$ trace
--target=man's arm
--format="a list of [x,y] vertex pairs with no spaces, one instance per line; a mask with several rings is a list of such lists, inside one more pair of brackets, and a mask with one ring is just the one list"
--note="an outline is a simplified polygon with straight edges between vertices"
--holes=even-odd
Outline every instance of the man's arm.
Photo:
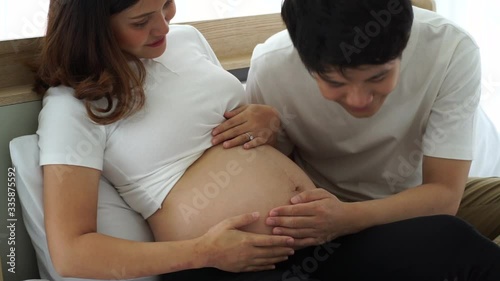
[[454,160],[429,157],[425,156],[423,160],[423,180],[422,185],[412,188],[386,198],[352,203],[341,202],[332,194],[321,188],[304,192],[291,199],[292,205],[272,209],[265,223],[275,227],[273,233],[283,235],[289,235],[296,238],[295,243],[297,248],[324,243],[340,236],[358,232],[369,227],[421,216],[444,214],[455,215],[458,209],[464,190],[471,161]]
[[362,202],[350,203],[357,217],[355,221],[359,223],[359,230],[374,226],[415,217],[442,214],[456,215],[464,190],[466,183],[471,161],[455,160],[424,156],[423,163],[423,180],[422,185],[408,189],[402,192],[383,199]]

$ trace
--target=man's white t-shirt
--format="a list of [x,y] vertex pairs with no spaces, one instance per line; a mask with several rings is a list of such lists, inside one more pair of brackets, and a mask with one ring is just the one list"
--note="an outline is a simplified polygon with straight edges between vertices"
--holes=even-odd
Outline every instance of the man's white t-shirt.
[[284,131],[279,137],[278,148],[287,155],[293,153],[294,159],[307,173],[317,185],[327,189],[343,200],[350,201],[366,200],[386,197],[422,183],[422,155],[441,158],[472,160],[474,116],[480,98],[480,60],[478,47],[469,35],[452,23],[433,12],[414,8],[415,18],[408,44],[402,55],[400,80],[394,91],[390,93],[380,111],[370,118],[358,119],[350,115],[339,105],[323,98],[315,81],[303,65],[292,43],[286,30],[274,35],[254,50],[246,87],[249,102],[268,104],[279,110]]
[[[73,89],[63,86],[50,88],[43,100],[43,107],[39,117],[39,129],[40,165],[63,164],[88,167],[101,170],[103,175],[112,183],[126,202],[146,219],[160,208],[164,199],[189,166],[201,156],[205,150],[211,147],[211,130],[226,120],[222,114],[244,104],[244,91],[240,81],[221,67],[214,53],[203,36],[194,27],[172,25],[167,36],[168,44],[165,52],[160,58],[143,60],[147,75],[145,85],[146,104],[140,111],[127,118],[105,126],[96,124],[89,119],[83,102],[75,98]],[[61,168],[61,176],[66,172]]]

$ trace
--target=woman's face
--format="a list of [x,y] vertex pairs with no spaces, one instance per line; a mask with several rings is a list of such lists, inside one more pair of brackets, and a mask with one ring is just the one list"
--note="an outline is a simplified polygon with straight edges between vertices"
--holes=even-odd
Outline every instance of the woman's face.
[[169,31],[169,23],[176,13],[176,8],[174,0],[139,0],[136,4],[125,10],[112,16],[111,19],[111,27],[114,35],[121,49],[139,58],[156,58],[163,54],[166,48],[166,35]]

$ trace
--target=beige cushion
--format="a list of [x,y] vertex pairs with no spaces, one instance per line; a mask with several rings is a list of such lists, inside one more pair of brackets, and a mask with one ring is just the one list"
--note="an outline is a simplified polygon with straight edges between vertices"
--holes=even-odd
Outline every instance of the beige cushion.
[[433,11],[436,11],[436,5],[434,0],[412,0],[412,4],[415,6]]

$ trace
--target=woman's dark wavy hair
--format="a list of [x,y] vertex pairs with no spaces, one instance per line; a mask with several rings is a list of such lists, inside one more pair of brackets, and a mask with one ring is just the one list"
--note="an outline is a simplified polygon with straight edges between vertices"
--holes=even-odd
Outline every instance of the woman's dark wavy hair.
[[[112,33],[110,21],[111,16],[124,10],[135,4],[140,0],[51,0],[50,3],[46,36],[42,40],[42,49],[35,67],[35,92],[44,95],[48,88],[63,85],[74,88],[76,98],[84,101],[89,117],[98,124],[110,124],[134,113],[144,105],[145,97],[142,85],[145,78],[145,68],[138,58],[121,50]],[[104,98],[108,101],[106,108],[96,108],[92,102]],[[136,68],[131,67],[130,61]]]
[[410,0],[283,0],[281,15],[293,43],[307,69],[311,72],[323,75],[333,70],[339,69],[352,68],[367,64],[374,65],[386,63],[401,56],[408,42],[413,21],[413,12]]

